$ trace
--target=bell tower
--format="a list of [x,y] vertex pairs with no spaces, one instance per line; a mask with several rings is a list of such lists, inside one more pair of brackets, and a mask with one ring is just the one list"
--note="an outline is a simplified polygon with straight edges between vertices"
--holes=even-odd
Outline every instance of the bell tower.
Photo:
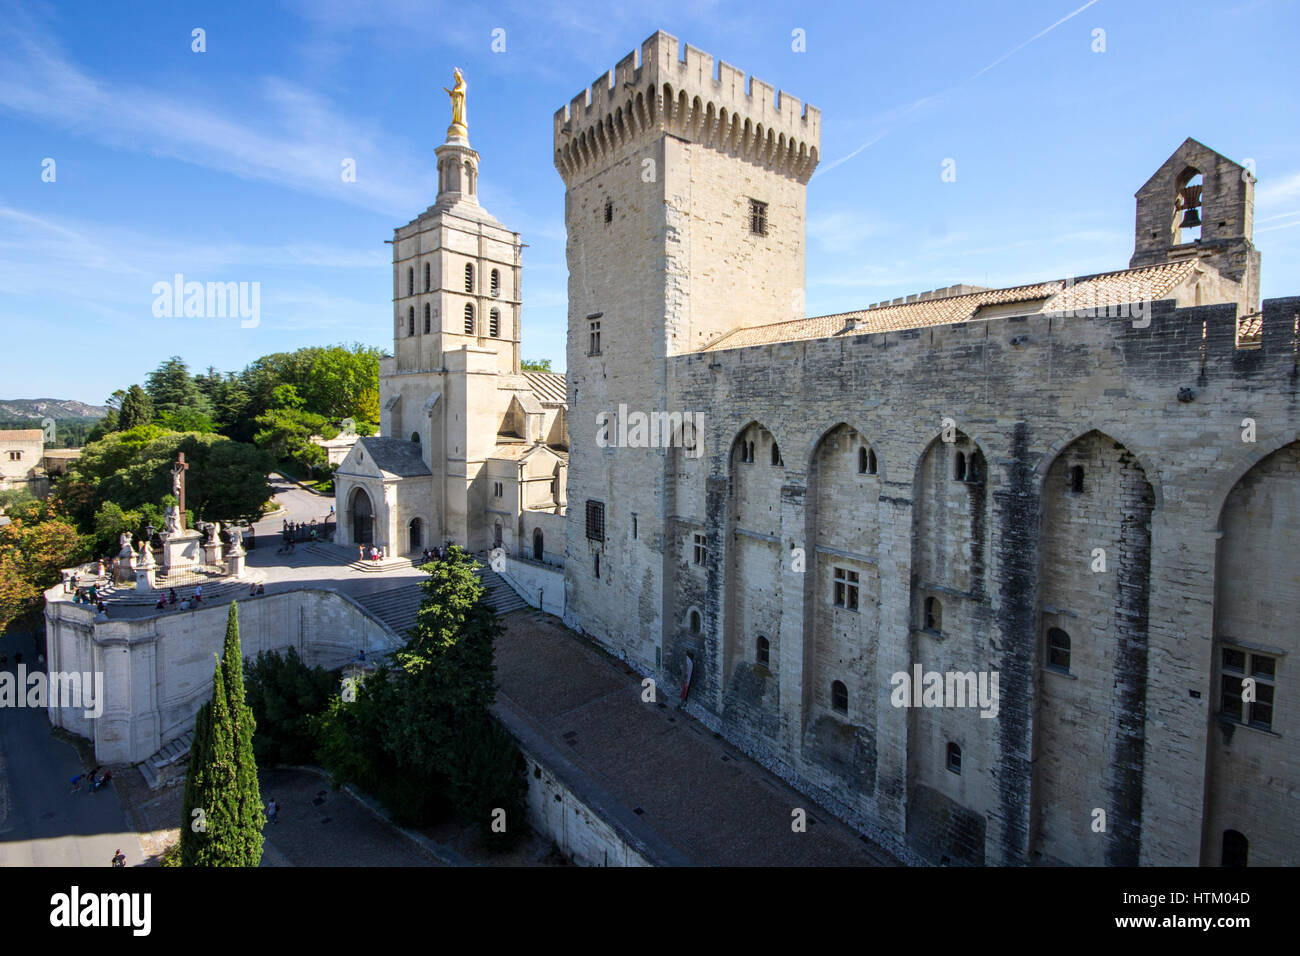
[[[1223,279],[1238,286],[1237,299],[1241,315],[1258,312],[1260,254],[1252,243],[1254,175],[1248,169],[1189,137],[1137,193],[1135,249],[1130,268],[1195,258],[1212,266]],[[1231,290],[1220,290],[1229,294],[1218,301],[1232,301]]]

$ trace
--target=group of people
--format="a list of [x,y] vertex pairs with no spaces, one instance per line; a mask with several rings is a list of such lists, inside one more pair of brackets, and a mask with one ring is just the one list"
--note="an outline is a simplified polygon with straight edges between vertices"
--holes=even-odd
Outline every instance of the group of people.
[[[440,560],[444,557],[446,552],[443,547],[438,546],[431,548],[425,548],[422,552],[422,558],[425,564],[435,560]],[[449,541],[448,547],[451,546]]]
[[298,540],[303,538],[314,543],[318,538],[317,520],[313,518],[309,523],[290,522],[286,518],[282,524],[282,544],[276,553],[293,553]]
[[100,595],[98,584],[93,584],[86,588],[78,587],[74,595],[74,603],[93,606],[99,614],[106,614],[106,603]]
[[78,792],[81,788],[81,784],[84,778],[88,786],[88,792],[95,792],[112,780],[112,769],[105,769],[103,775],[99,775],[100,768],[98,764],[89,774],[79,774],[71,778],[72,792]]
[[160,594],[155,605],[155,609],[164,610],[179,603],[181,610],[189,610],[202,604],[202,585],[197,585],[194,590],[192,597],[184,600],[179,599],[175,588],[169,588],[167,596]]

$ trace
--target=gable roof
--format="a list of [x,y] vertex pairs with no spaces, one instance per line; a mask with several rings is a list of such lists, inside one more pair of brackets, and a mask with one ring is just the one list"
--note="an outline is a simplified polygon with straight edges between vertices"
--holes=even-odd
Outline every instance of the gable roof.
[[543,405],[567,405],[567,388],[565,375],[557,373],[534,371],[524,371],[520,373],[525,377],[532,392]]
[[382,472],[397,477],[413,477],[433,474],[421,458],[420,445],[414,442],[397,438],[378,436],[370,436],[358,439],[357,446],[363,449],[369,456],[374,465]]
[[1070,281],[1059,280],[1002,289],[991,289],[945,298],[937,298],[732,330],[698,350],[705,352],[790,341],[867,334],[965,322],[975,319],[981,307],[1025,303],[1025,314],[1046,313],[1161,299],[1198,269],[1206,267],[1193,258],[1182,261],[1083,277]]

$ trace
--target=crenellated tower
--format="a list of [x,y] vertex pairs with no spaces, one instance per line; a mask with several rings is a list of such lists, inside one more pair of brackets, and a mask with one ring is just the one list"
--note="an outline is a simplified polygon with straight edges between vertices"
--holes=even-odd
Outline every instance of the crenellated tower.
[[[666,359],[699,349],[741,325],[804,318],[806,187],[819,159],[820,111],[668,35],[658,31],[554,115],[554,162],[565,183],[569,311],[567,366],[571,443],[569,557],[566,567],[573,610],[585,628],[654,665],[661,625],[663,563],[671,559],[663,481],[668,458],[663,448],[601,448],[596,445],[597,414],[616,412],[620,404],[646,413],[674,411]],[[602,622],[600,589],[609,585],[628,590],[638,606],[637,615]],[[605,516],[601,533],[591,535],[584,510],[588,501]]]

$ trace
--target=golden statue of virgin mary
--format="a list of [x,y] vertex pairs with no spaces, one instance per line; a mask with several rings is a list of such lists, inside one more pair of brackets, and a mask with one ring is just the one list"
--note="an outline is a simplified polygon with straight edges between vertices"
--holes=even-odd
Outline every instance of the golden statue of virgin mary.
[[448,130],[448,136],[460,135],[467,138],[467,130],[465,106],[466,89],[467,87],[463,75],[457,67],[454,71],[454,84],[452,89],[443,88],[449,95],[452,107],[452,123]]

